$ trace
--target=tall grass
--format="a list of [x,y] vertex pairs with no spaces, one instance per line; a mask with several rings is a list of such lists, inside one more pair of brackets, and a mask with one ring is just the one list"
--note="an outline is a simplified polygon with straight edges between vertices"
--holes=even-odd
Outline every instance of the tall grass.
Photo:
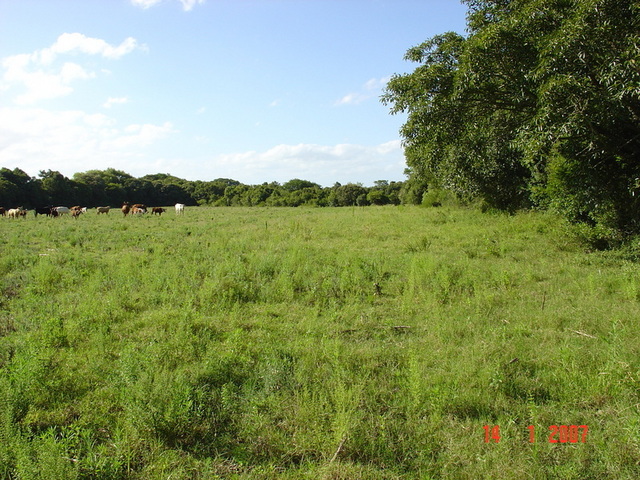
[[[0,236],[5,247],[0,267],[0,479],[67,478],[90,479],[217,478],[257,479],[278,478],[370,479],[451,478],[638,478],[640,378],[636,320],[640,311],[640,268],[632,255],[586,251],[557,218],[545,214],[489,215],[466,209],[393,207],[341,209],[198,208],[188,209],[185,216],[131,218],[88,214],[76,220],[43,218],[1,222]],[[586,443],[548,443],[550,425],[588,425]],[[500,426],[501,442],[484,443],[484,425]],[[529,425],[536,426],[536,443],[529,443]]]

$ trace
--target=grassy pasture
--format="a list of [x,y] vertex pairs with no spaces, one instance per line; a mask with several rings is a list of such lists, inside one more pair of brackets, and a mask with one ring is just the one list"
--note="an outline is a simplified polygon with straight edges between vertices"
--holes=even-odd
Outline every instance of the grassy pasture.
[[[124,218],[118,212],[97,216],[94,211],[79,218],[0,219],[3,254],[0,260],[0,478],[7,479],[443,479],[501,478],[630,479],[640,478],[640,344],[637,332],[640,315],[640,267],[629,254],[585,252],[558,218],[546,214],[484,215],[470,209],[398,207],[319,209],[188,208],[184,216]],[[549,443],[551,425],[588,425],[585,443]],[[485,443],[485,425],[500,427],[500,441]],[[531,443],[529,425],[535,426],[535,441]]]

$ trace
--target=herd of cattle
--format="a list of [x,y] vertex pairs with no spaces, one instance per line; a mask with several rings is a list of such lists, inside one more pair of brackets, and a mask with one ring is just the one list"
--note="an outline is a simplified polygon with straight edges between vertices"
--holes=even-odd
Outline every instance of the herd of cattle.
[[[75,218],[88,211],[87,207],[76,206],[70,207],[61,206],[55,207],[50,205],[43,207],[38,207],[34,209],[35,217],[42,215],[54,217],[69,215]],[[125,217],[130,214],[133,215],[143,215],[149,212],[159,215],[166,212],[166,208],[158,207],[152,207],[150,208],[143,204],[130,204],[126,201],[120,209]],[[26,217],[28,211],[22,207],[7,209],[0,207],[0,215],[15,218]],[[97,214],[108,214],[111,209],[109,206],[98,206],[96,209]],[[177,203],[175,206],[175,211],[177,215],[184,214],[185,204]]]

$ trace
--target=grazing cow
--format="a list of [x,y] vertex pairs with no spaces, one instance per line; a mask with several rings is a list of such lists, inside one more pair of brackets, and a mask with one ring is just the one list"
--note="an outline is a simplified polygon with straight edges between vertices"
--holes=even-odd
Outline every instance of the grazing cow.
[[147,213],[146,207],[141,207],[134,205],[131,210],[131,214],[134,215],[142,215]]
[[54,207],[54,208],[57,212],[59,216],[65,215],[66,214],[70,214],[71,210],[67,207],[63,206],[57,206],[59,207]]
[[0,207],[0,215],[2,216],[6,216],[6,209],[4,207]]
[[98,214],[108,214],[110,209],[110,206],[105,206],[107,207],[98,206],[100,207],[96,207],[97,213]]
[[175,210],[177,215],[180,214],[184,214],[184,212],[185,204],[180,203],[176,203],[178,204],[175,204]]
[[163,212],[166,212],[166,209],[161,207],[153,207],[152,210],[152,215],[154,214],[158,214],[160,217]]
[[75,219],[76,219],[83,213],[82,209],[73,209],[75,210],[71,210],[71,216]]
[[125,217],[128,215],[131,209],[130,203],[126,202],[122,205],[121,210],[122,212]]
[[17,218],[21,217],[26,218],[27,210],[26,210],[22,207],[18,207],[13,209],[8,210],[8,217],[11,218]]
[[49,206],[40,207],[36,207],[34,211],[35,218],[39,215],[42,215],[51,216],[51,211],[52,213],[53,206],[49,205]]

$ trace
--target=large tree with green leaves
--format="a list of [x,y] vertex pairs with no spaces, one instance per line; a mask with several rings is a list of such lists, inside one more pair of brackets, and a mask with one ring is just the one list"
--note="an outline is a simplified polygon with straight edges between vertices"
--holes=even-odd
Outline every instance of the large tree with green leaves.
[[604,232],[640,233],[640,186],[638,182],[640,175],[640,2],[628,0],[581,0],[565,10],[563,20],[545,42],[539,45],[538,68],[533,72],[538,86],[538,107],[533,118],[521,131],[527,163],[540,179],[538,193],[553,207],[564,212],[573,220],[579,220],[596,226]]
[[512,209],[531,204],[546,205],[563,212],[571,219],[616,232],[639,232],[640,158],[640,37],[640,2],[636,0],[465,0],[468,7],[468,36],[446,32],[408,50],[405,58],[419,64],[413,73],[392,77],[382,100],[395,112],[408,112],[408,120],[402,128],[409,174],[415,183],[426,182],[430,188],[447,188],[463,198],[480,198],[493,207]]
[[76,183],[59,172],[50,170],[41,170],[39,173],[41,190],[46,196],[46,203],[54,203],[58,205],[74,205],[79,204],[79,197]]

